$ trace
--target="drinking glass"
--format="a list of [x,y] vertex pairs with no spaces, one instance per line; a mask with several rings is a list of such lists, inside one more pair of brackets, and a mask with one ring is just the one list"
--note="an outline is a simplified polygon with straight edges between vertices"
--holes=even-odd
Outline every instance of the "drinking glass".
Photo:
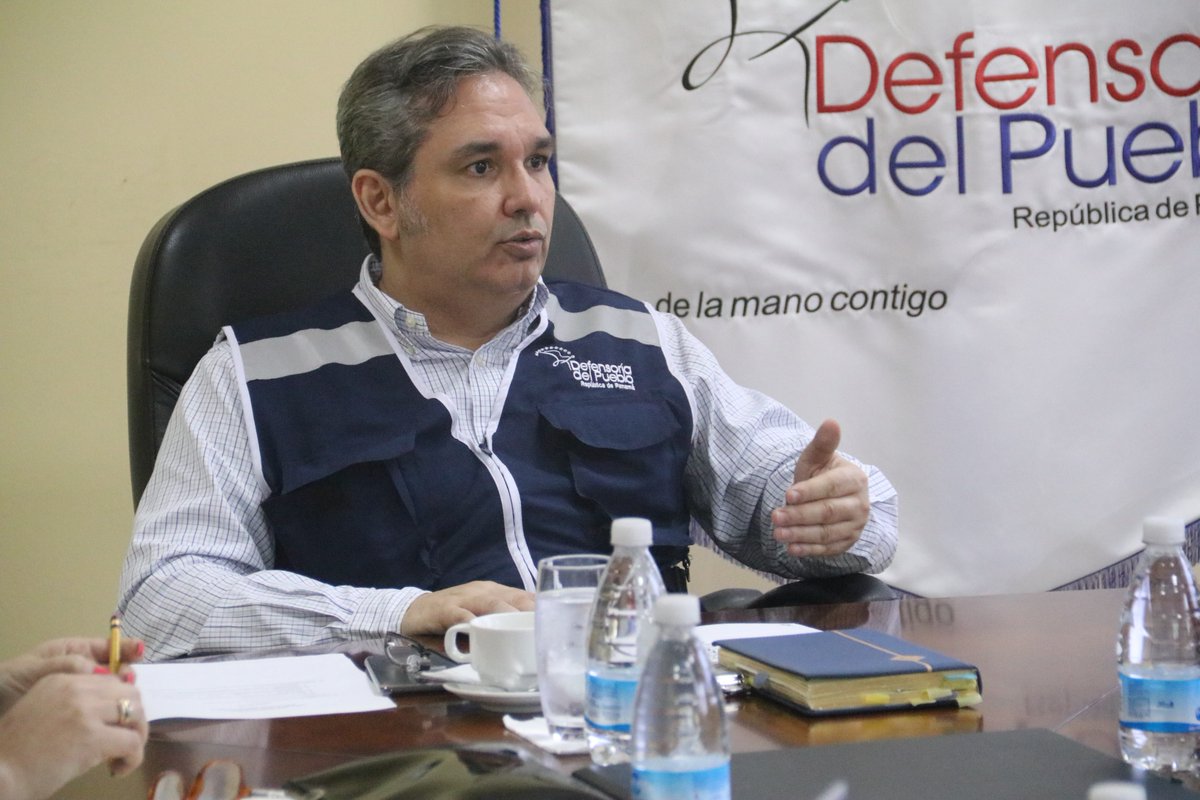
[[598,586],[609,558],[601,555],[560,555],[539,560],[535,604],[535,632],[538,667],[538,682],[541,706],[551,734],[555,739],[577,741],[585,740],[584,719],[588,625]]

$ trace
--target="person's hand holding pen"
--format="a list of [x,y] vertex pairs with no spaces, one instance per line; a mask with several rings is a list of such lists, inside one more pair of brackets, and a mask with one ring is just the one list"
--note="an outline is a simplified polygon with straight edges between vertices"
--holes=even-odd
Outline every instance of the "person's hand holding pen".
[[[8,710],[43,677],[54,673],[103,674],[110,672],[110,639],[84,637],[58,639],[45,642],[28,653],[6,661],[0,661],[0,715]],[[118,676],[131,684],[135,678],[129,664],[140,660],[144,652],[144,644],[140,639],[125,639],[120,640]]]
[[[149,729],[129,661],[137,660],[145,649],[139,640],[110,639],[62,639],[44,643],[28,654],[0,663],[0,797],[10,800],[41,800],[83,772],[106,761],[115,776],[134,770],[141,762]],[[119,662],[115,676],[107,664],[114,641]]]

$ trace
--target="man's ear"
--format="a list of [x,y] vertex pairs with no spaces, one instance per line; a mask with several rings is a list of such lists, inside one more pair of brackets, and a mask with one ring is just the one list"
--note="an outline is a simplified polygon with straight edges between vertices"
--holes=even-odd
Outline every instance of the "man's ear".
[[351,189],[361,216],[378,234],[382,240],[394,241],[398,239],[400,226],[399,197],[389,181],[376,171],[368,169],[359,169],[351,179]]

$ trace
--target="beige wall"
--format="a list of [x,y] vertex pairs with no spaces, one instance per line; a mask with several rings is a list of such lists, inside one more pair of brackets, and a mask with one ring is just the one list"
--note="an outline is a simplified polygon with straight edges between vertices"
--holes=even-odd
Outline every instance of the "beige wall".
[[[1,0],[0,29],[0,268],[4,289],[0,302],[0,613],[0,657],[53,635],[102,632],[114,605],[117,580],[132,516],[127,460],[124,357],[127,291],[132,262],[144,234],[163,213],[189,196],[227,177],[265,165],[337,154],[332,115],[339,86],[359,60],[381,43],[423,24],[449,21],[491,28],[490,0],[352,0],[207,0],[191,4],[151,0],[93,3],[82,0]],[[536,64],[540,58],[537,0],[506,0],[503,30]],[[702,591],[719,585],[756,583],[702,558],[695,587]]]

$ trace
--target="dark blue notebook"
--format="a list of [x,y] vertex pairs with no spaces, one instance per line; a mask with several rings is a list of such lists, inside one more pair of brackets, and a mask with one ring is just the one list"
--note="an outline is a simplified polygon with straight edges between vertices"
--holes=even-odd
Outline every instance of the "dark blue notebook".
[[783,702],[806,713],[827,714],[920,707],[973,706],[982,700],[982,685],[978,669],[967,662],[872,629],[860,628],[848,630],[718,641],[720,666],[742,673],[744,682],[757,692]]

